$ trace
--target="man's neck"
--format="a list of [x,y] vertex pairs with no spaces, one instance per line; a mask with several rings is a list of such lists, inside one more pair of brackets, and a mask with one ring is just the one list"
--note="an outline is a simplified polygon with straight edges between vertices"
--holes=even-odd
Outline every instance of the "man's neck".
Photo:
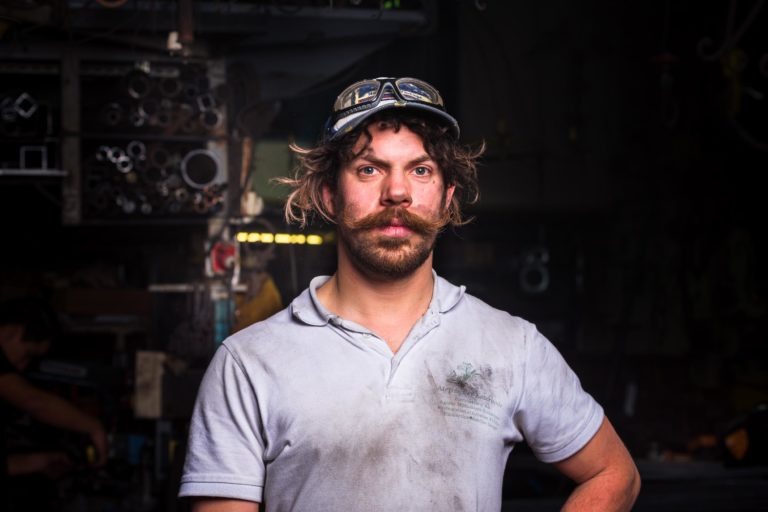
[[353,266],[349,261],[340,260],[336,274],[317,290],[318,299],[330,311],[345,319],[353,321],[367,328],[385,340],[393,353],[397,351],[415,323],[421,318],[428,309],[432,296],[434,284],[431,255],[414,273],[399,279],[380,279],[366,275]]

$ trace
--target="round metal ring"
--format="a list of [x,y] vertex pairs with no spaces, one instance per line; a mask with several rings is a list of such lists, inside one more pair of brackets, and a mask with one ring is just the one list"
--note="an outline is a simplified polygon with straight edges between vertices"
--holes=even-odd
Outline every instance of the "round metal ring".
[[129,120],[132,126],[136,127],[140,127],[144,125],[146,120],[139,111],[132,111],[129,115]]
[[124,154],[117,158],[114,162],[117,170],[125,174],[129,173],[133,168],[133,162],[131,158]]
[[521,288],[524,292],[532,294],[537,294],[545,292],[549,288],[550,280],[550,275],[546,266],[540,264],[523,267],[520,272],[519,279]]
[[116,146],[108,148],[107,153],[107,159],[113,163],[117,164],[118,160],[126,157],[124,150],[119,147]]
[[217,111],[213,110],[209,110],[200,113],[200,122],[206,129],[211,130],[217,127],[221,124],[221,115]]
[[199,110],[203,112],[207,111],[212,110],[216,107],[216,102],[214,97],[209,93],[201,95],[196,98],[197,105]]
[[185,97],[190,100],[194,100],[199,94],[199,87],[194,83],[190,82],[184,84],[182,90]]
[[166,97],[171,98],[176,97],[181,91],[182,87],[181,83],[177,78],[166,77],[161,79],[158,86],[162,95]]
[[190,195],[188,191],[184,188],[179,188],[174,191],[174,196],[177,201],[181,203],[185,202],[189,199]]
[[523,256],[523,264],[519,274],[519,283],[522,290],[527,293],[532,294],[539,294],[548,290],[550,283],[550,275],[549,270],[546,265],[550,259],[549,250],[543,246],[536,246],[527,250]]
[[106,161],[110,159],[110,154],[111,150],[110,146],[100,145],[95,154],[96,161]]
[[193,188],[201,189],[213,183],[219,175],[219,161],[216,155],[212,151],[205,149],[195,149],[186,154],[181,163],[181,176],[188,185]]
[[160,146],[152,146],[149,151],[149,160],[151,164],[157,167],[164,168],[168,166],[171,160],[171,155],[164,147]]
[[130,73],[126,78],[127,93],[133,98],[138,99],[143,98],[148,95],[152,88],[152,82],[150,78],[146,73],[136,70]]
[[146,147],[144,143],[140,141],[136,140],[132,140],[127,144],[126,149],[126,153],[132,158],[138,160],[144,160],[146,157]]

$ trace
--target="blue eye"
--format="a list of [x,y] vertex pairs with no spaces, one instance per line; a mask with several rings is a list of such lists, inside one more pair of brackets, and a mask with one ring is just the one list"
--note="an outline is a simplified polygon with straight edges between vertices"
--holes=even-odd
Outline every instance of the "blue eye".
[[421,166],[414,169],[414,174],[418,176],[426,176],[430,174],[430,169],[426,167]]
[[375,174],[376,170],[376,168],[371,166],[364,166],[360,168],[358,172],[363,175],[371,175]]

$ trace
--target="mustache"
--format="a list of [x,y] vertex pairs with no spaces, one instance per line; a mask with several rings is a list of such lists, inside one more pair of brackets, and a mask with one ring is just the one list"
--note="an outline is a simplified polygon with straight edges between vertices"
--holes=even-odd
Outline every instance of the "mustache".
[[364,230],[373,229],[390,225],[394,219],[398,219],[399,224],[423,236],[430,236],[439,232],[448,222],[448,216],[447,212],[443,212],[440,216],[433,219],[424,218],[401,207],[392,207],[366,216],[357,220],[348,220],[347,222],[350,228],[354,230]]

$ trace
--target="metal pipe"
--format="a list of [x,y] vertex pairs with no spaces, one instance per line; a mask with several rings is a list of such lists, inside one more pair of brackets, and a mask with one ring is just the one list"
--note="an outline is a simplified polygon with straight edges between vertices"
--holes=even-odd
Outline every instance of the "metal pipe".
[[181,92],[182,86],[180,82],[177,78],[166,77],[161,80],[158,85],[161,93],[164,96],[168,98],[174,98]]
[[127,144],[126,148],[126,152],[129,156],[135,160],[144,160],[146,157],[146,147],[144,143],[138,140],[132,140]]
[[181,175],[183,180],[192,188],[201,189],[213,183],[219,175],[219,162],[217,157],[212,151],[205,149],[195,149],[186,154],[181,163]]
[[221,116],[217,111],[213,110],[208,110],[210,111],[201,112],[200,117],[200,122],[206,129],[211,130],[219,126],[222,120]]
[[149,160],[151,164],[157,167],[163,168],[167,167],[171,159],[169,152],[161,146],[152,146],[149,150]]
[[133,99],[141,99],[148,95],[152,87],[152,82],[147,74],[139,70],[135,70],[126,77],[127,92]]

